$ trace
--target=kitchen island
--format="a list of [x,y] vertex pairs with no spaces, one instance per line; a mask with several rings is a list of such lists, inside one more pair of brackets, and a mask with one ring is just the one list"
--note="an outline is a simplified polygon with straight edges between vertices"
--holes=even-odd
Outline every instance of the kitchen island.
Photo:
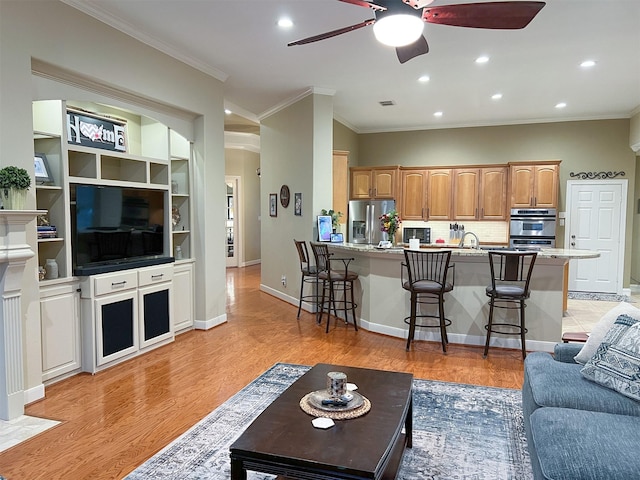
[[[408,327],[404,320],[410,313],[410,294],[403,289],[401,283],[401,272],[404,259],[403,248],[379,249],[369,245],[343,243],[329,246],[335,257],[354,258],[349,267],[360,276],[355,288],[359,326],[367,330],[401,338],[407,338]],[[565,266],[570,259],[582,259],[597,258],[600,254],[594,251],[552,248],[539,250],[530,285],[531,296],[527,301],[527,350],[553,351],[553,346],[561,340],[562,331],[563,304],[566,293],[565,282]],[[455,275],[453,291],[445,295],[445,315],[453,321],[447,330],[449,342],[453,344],[484,345],[486,334],[484,326],[487,321],[489,310],[485,289],[491,282],[487,250],[466,248],[449,248],[452,252],[451,263],[456,265],[451,272]],[[520,342],[518,336],[492,335],[491,346],[520,349]],[[417,328],[415,340],[440,341],[438,329]],[[507,315],[517,315],[516,311],[501,309],[495,313],[500,319]]]

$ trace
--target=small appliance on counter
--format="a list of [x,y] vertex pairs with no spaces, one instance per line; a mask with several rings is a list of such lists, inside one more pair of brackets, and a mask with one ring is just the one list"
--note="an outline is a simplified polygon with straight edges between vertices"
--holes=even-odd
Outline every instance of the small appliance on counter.
[[404,244],[408,244],[410,239],[419,239],[421,244],[431,244],[431,228],[423,228],[403,227],[402,241]]

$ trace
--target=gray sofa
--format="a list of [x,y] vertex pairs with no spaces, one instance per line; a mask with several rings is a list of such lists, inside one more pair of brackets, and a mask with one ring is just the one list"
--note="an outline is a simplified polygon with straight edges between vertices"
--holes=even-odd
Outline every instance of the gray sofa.
[[525,429],[535,479],[569,480],[574,479],[587,480],[640,479],[640,403],[615,391],[597,384],[583,377],[580,371],[583,366],[574,362],[573,357],[581,350],[582,344],[556,344],[554,356],[539,351],[527,355],[524,368],[524,382],[522,390]]

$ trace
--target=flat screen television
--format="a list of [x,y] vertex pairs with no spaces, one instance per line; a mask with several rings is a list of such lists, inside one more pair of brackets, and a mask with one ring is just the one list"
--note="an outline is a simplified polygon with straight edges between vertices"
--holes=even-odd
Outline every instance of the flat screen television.
[[164,226],[168,192],[163,190],[75,184],[71,189],[72,258],[74,275],[81,276],[171,262],[173,258],[167,255],[168,241]]

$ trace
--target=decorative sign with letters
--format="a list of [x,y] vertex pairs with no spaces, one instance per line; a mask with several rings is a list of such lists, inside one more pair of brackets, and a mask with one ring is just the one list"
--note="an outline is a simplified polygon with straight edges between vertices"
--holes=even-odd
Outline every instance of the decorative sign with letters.
[[126,121],[112,118],[85,111],[72,109],[67,108],[67,136],[69,144],[80,145],[114,151],[123,152],[127,151],[126,133],[125,129],[126,125]]

